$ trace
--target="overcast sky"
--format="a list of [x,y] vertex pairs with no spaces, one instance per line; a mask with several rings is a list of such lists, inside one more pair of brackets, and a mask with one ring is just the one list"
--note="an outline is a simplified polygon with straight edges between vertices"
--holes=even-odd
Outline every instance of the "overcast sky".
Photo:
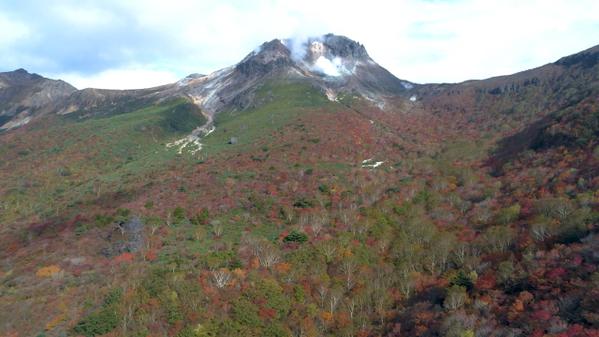
[[456,82],[512,73],[551,62],[561,57],[599,44],[599,0],[431,0],[359,1],[313,0],[291,1],[267,0],[97,0],[1,0],[0,5],[0,72],[22,68],[53,78],[61,78],[78,87],[121,88],[139,88],[172,82],[191,73],[208,73],[236,63],[262,42],[276,38],[316,36],[331,32],[347,36],[364,44],[372,58],[400,78],[416,82]]

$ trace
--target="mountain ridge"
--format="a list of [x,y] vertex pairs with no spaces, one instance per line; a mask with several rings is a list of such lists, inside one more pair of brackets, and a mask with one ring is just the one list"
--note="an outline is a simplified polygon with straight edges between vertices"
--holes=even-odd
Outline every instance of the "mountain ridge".
[[4,100],[0,118],[0,129],[7,130],[24,125],[39,115],[50,113],[65,114],[80,112],[82,116],[91,116],[96,111],[129,111],[145,104],[157,104],[169,98],[187,97],[197,104],[210,115],[226,109],[244,109],[251,106],[256,85],[264,78],[277,76],[309,80],[333,101],[342,93],[357,93],[383,108],[390,98],[420,100],[434,109],[440,103],[451,110],[451,99],[443,99],[437,103],[435,98],[458,91],[475,91],[461,99],[472,100],[467,96],[476,96],[483,92],[495,95],[500,94],[502,89],[508,90],[516,84],[526,86],[533,84],[541,77],[555,78],[564,73],[564,68],[575,68],[581,64],[586,68],[596,65],[599,58],[599,45],[562,58],[546,65],[512,74],[493,77],[481,80],[468,80],[456,83],[434,83],[418,84],[399,79],[371,59],[364,46],[344,36],[328,34],[298,41],[291,39],[275,39],[264,43],[235,65],[214,72],[208,75],[192,74],[177,82],[150,88],[121,90],[89,88],[78,90],[62,80],[47,79],[35,74],[30,74],[28,85],[35,89],[33,82],[38,81],[53,83],[56,91],[45,99],[40,99],[49,92],[39,93],[40,102],[21,102],[16,99],[18,92],[25,92],[8,79],[12,77],[23,78],[28,72],[22,69],[0,74],[0,91]]

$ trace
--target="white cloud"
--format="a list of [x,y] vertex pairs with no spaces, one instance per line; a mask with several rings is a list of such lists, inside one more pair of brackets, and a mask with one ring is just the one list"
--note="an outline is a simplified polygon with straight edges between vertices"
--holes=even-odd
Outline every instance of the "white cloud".
[[69,24],[76,25],[76,27],[80,29],[84,27],[110,25],[115,18],[111,12],[105,9],[93,7],[74,6],[66,4],[62,4],[52,8],[51,10],[55,12],[58,18],[65,21]]
[[8,17],[0,12],[0,46],[6,48],[12,45],[12,44],[28,37],[30,33],[30,31],[26,23],[14,20]]
[[88,88],[121,89],[148,88],[169,83],[173,83],[179,79],[175,73],[168,71],[146,69],[142,67],[133,67],[135,68],[115,69],[107,70],[91,76],[87,76],[76,73],[72,73],[56,74],[55,78],[60,78],[70,83],[79,89]]

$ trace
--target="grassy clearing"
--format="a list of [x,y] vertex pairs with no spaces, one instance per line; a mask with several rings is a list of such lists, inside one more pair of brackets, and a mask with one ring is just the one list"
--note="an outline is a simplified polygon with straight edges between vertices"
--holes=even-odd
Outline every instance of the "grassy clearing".
[[[265,102],[258,107],[244,111],[231,111],[218,114],[215,121],[216,130],[204,139],[205,151],[210,154],[216,153],[229,149],[234,149],[238,151],[244,151],[253,145],[259,140],[269,136],[272,132],[280,129],[300,116],[305,109],[325,107],[333,112],[339,105],[331,102],[317,89],[305,82],[271,82],[258,89],[256,95],[256,102]],[[227,143],[233,137],[237,138],[237,143],[232,145]]]

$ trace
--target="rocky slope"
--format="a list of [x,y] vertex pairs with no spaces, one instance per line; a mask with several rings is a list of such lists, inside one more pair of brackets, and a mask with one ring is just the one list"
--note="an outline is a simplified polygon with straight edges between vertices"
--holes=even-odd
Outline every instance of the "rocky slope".
[[53,105],[67,97],[76,91],[76,88],[65,82],[58,80],[51,80],[35,74],[31,74],[22,69],[9,72],[0,73],[0,130],[12,129],[28,123],[34,115],[42,111],[51,109]]

